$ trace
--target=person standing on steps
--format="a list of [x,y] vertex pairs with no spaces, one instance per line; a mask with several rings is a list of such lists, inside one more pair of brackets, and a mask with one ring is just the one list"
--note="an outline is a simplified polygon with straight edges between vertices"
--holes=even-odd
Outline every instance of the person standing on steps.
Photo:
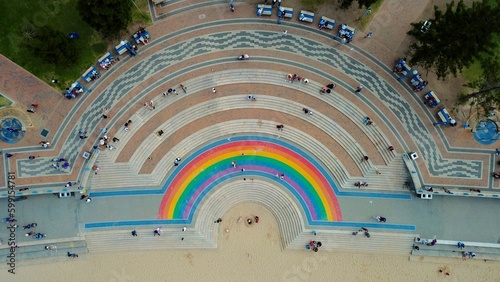
[[363,87],[361,84],[360,86],[358,86],[356,90],[355,91],[355,92],[360,93],[362,91]]

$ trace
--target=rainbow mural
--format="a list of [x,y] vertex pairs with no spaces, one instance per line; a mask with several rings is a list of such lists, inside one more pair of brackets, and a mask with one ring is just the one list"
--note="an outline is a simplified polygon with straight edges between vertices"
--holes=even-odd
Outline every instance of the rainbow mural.
[[[322,167],[313,159],[296,147],[277,139],[264,137],[239,136],[229,139],[222,140],[206,146],[182,162],[167,181],[165,193],[161,202],[158,214],[158,219],[177,220],[191,220],[199,204],[209,192],[221,183],[243,175],[265,177],[274,181],[279,185],[289,190],[295,197],[302,207],[310,223],[321,221],[341,221],[342,216],[335,192],[335,185]],[[277,175],[282,173],[286,176],[281,180]],[[233,160],[237,164],[236,168],[232,166]]]

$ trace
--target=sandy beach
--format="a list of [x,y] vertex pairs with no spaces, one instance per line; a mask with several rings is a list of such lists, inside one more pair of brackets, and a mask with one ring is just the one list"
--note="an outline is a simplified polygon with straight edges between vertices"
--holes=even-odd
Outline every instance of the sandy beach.
[[[1,281],[180,281],[336,281],[500,281],[500,262],[477,260],[462,261],[458,259],[424,258],[420,261],[410,261],[408,256],[396,256],[350,253],[314,252],[305,250],[300,252],[289,252],[281,250],[277,223],[270,212],[262,206],[249,203],[234,207],[226,213],[220,227],[219,245],[217,250],[162,251],[148,252],[133,251],[122,253],[89,254],[77,259],[70,259],[66,262],[28,266],[18,268],[15,275],[8,274],[6,269],[2,269]],[[260,220],[258,224],[247,225],[243,222],[238,223],[239,217],[248,218],[258,214]],[[449,277],[439,272],[440,268],[450,273]],[[142,236],[152,236],[152,234],[142,234]]]

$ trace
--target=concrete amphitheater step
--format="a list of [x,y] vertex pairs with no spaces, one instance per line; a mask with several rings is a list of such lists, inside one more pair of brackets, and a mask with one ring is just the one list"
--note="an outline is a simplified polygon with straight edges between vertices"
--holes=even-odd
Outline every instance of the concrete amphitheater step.
[[[219,109],[212,109],[208,110],[204,108],[207,107],[211,104],[217,103],[220,108],[227,109],[236,109],[244,107],[248,109],[249,105],[255,107],[278,111],[286,112],[288,110],[296,112],[297,107],[302,105],[297,104],[292,106],[286,105],[279,105],[273,106],[272,104],[278,103],[281,104],[288,102],[283,99],[271,97],[265,97],[260,99],[268,99],[263,103],[259,103],[259,107],[256,103],[248,104],[243,104],[246,106],[242,106],[243,102],[243,97],[237,96],[227,96],[225,97],[218,98],[208,102],[199,104],[180,113],[174,118],[168,121],[168,124],[171,125],[168,129],[169,131],[173,131],[177,130],[177,127],[172,125],[177,124],[175,120],[182,120],[186,123],[202,117],[207,114],[215,112]],[[362,150],[358,147],[354,148],[351,144],[356,143],[352,138],[346,137],[349,134],[344,130],[340,129],[337,127],[328,132],[337,134],[336,139],[344,138],[342,143],[348,148],[352,147],[353,149],[347,150],[351,152],[355,150],[358,155],[362,157]],[[325,130],[330,128],[327,122],[318,121],[318,119],[314,119],[315,122],[319,122],[325,126]],[[304,115],[300,115],[294,112],[294,115],[300,118],[305,119]],[[177,126],[182,126],[184,124],[180,124]],[[149,141],[153,141],[151,137]],[[186,118],[190,118],[187,121]],[[197,113],[199,114],[192,114]]]
[[[201,249],[214,248],[216,247],[197,231],[188,227],[187,231],[183,232],[181,230],[182,227],[162,227],[161,236],[154,236],[153,232],[158,226],[146,227],[143,226],[135,228],[130,228],[130,230],[117,230],[95,231],[86,232],[85,235],[87,242],[88,248],[90,252],[109,252],[147,250],[174,249]],[[138,235],[134,237],[131,234],[131,230],[136,230]]]
[[[232,97],[227,97],[219,98],[223,101],[218,101],[218,104],[224,104],[224,108],[235,107],[241,107],[243,97],[235,96],[230,96]],[[178,114],[174,119],[184,120],[185,122],[190,121],[188,119],[194,119],[199,117],[189,113],[198,112],[203,112],[202,110],[204,105],[202,103],[201,107],[193,107]],[[164,131],[168,130],[168,132],[165,132],[165,136],[168,136],[178,129],[174,126],[170,126]],[[152,137],[148,139],[154,142],[160,143],[162,139],[156,138],[157,137]],[[179,126],[182,124],[175,122],[173,122],[172,119],[166,122],[170,125],[175,124]],[[141,147],[150,149],[155,146],[147,141],[148,146],[141,146]],[[352,142],[352,140],[345,140],[344,143]],[[403,179],[401,185],[395,185],[399,187],[406,181]],[[336,139],[339,139],[340,133],[336,135]],[[343,135],[347,134],[344,130]],[[225,100],[231,99],[231,101],[227,101]],[[135,156],[138,157],[136,152]],[[284,102],[279,100],[278,102]],[[266,104],[272,104],[271,102]],[[144,157],[140,158],[144,160]],[[273,110],[277,110],[276,108]]]
[[[251,71],[246,71],[244,75],[240,74],[236,75],[234,72],[224,73],[226,72],[217,73],[218,80],[218,84],[222,84],[239,83],[238,78],[245,77],[257,77],[256,81],[250,81],[247,79],[239,81],[241,82],[247,82],[272,83],[282,85],[287,85],[290,83],[277,83],[277,81],[284,80],[284,74],[279,74],[264,72]],[[364,116],[358,108],[346,113],[346,116],[352,119],[353,122],[357,123],[362,130],[364,130],[368,137],[374,136],[380,136],[381,134],[379,130],[374,130],[375,126],[365,126],[362,122]],[[396,156],[386,149],[389,145],[385,136],[382,141],[380,139],[375,139],[372,137],[372,142],[376,145],[378,144],[379,149],[387,164]],[[201,82],[200,84],[206,89],[207,85],[213,77],[208,76],[204,79],[200,78],[197,82]],[[143,119],[147,120],[154,115],[153,111],[141,111],[144,114]],[[343,108],[352,109],[354,106],[346,106],[344,105],[350,105],[347,101],[341,105],[344,107],[338,107],[341,112]],[[217,109],[228,109],[223,105],[217,105]],[[338,104],[324,99],[334,107]],[[160,103],[167,99],[157,99]],[[358,156],[362,156],[362,152],[358,152]],[[198,85],[194,84],[195,92]],[[352,113],[357,113],[358,116],[354,116]],[[353,143],[350,139],[349,145]],[[389,160],[388,155],[391,155]],[[368,127],[371,130],[367,130]]]
[[[363,120],[366,115],[356,106],[350,101],[340,95],[334,95],[333,93],[329,95],[317,95],[318,90],[323,86],[313,81],[307,86],[299,83],[293,84],[283,82],[285,79],[285,73],[274,72],[270,73],[264,70],[241,70],[236,77],[234,72],[224,72],[218,73],[218,84],[235,83],[249,83],[248,77],[258,77],[259,83],[274,84],[294,88],[300,88],[302,91],[314,96],[319,99],[323,100],[327,104],[341,112],[361,129],[376,147],[383,157],[386,163],[388,163],[395,158],[395,154],[386,149],[390,145],[383,133],[374,126],[368,126],[364,125]],[[298,87],[294,85],[299,85]]]
[[[153,111],[143,110],[144,116],[137,114],[140,120],[144,121],[147,120],[154,115]],[[147,157],[143,155],[139,158],[133,158],[134,162],[132,163],[137,165],[134,167],[140,167],[140,163],[141,165]],[[207,82],[213,78],[208,77],[204,80],[196,80],[200,82],[200,88],[207,88]],[[148,146],[141,146],[139,151],[138,149],[135,155],[144,154],[144,151],[149,152]],[[234,75],[232,72],[226,79],[228,80],[227,83],[234,83]],[[157,105],[166,101],[172,101],[172,99],[164,99],[164,97],[161,97],[160,101]],[[265,78],[269,77],[269,73],[265,72],[265,73],[260,72],[261,76]],[[218,84],[225,83],[224,77],[218,80]],[[361,151],[356,149],[356,153],[351,152],[351,155],[355,154],[360,155],[364,155],[358,151]],[[360,123],[363,115],[359,115],[359,119],[352,119],[355,120],[359,120],[358,123]],[[345,140],[348,141],[343,144],[353,144],[352,140]],[[271,79],[271,82],[274,82],[279,78],[277,77]],[[197,83],[192,83],[196,91],[197,87]],[[385,143],[383,152],[386,152],[386,145]],[[284,75],[279,76],[283,79],[284,81]],[[237,77],[245,77],[241,75]],[[361,111],[353,111],[359,113]],[[140,159],[142,161],[136,161]],[[399,184],[394,186],[400,186]],[[190,92],[192,89],[190,87]],[[366,127],[365,125],[361,127]],[[350,148],[349,146],[345,148]],[[134,186],[137,184],[133,184]],[[192,111],[189,112],[192,113]],[[370,127],[373,128],[375,127]],[[382,142],[377,142],[380,143]],[[131,182],[126,182],[129,183]]]
[[[462,258],[462,251],[451,251],[435,250],[427,249],[425,250],[412,250],[411,252],[412,256],[427,257],[431,257],[452,258]],[[476,252],[475,260],[485,260],[483,261],[492,260],[499,261],[500,259],[500,254],[490,253],[482,253]],[[466,259],[470,258],[467,255]]]
[[237,76],[235,76],[235,72],[229,72],[229,71],[217,73],[218,80],[218,84],[236,83],[247,83],[251,81],[247,77],[258,77],[258,83],[274,84],[294,88],[299,88],[304,92],[314,96],[319,99],[323,100],[327,104],[341,112],[361,129],[377,148],[383,157],[386,163],[388,163],[395,158],[395,154],[387,149],[390,144],[384,134],[374,126],[368,126],[364,125],[363,120],[366,115],[354,104],[352,102],[340,95],[334,95],[334,93],[327,95],[317,95],[319,91],[318,91],[323,85],[313,81],[310,82],[307,86],[300,83],[293,84],[284,82],[286,74],[278,72],[269,72],[265,70],[238,70],[239,72]]
[[[303,217],[291,194],[275,184],[266,179],[250,178],[245,181],[241,180],[231,181],[211,192],[197,213],[196,222],[199,222],[201,230],[210,230],[209,226],[213,224],[213,218],[223,217],[226,211],[237,203],[244,202],[251,202],[263,204],[267,208],[275,215],[280,229],[282,240],[282,247],[285,248],[303,229]],[[213,240],[217,240],[217,233],[208,234],[206,235]],[[236,223],[243,225],[246,222]],[[299,216],[291,216],[294,214],[299,214]]]
[[[500,248],[499,244],[495,244],[467,242],[466,241],[464,249],[459,249],[456,244],[448,244],[448,241],[442,240],[438,240],[438,244],[431,246],[427,246],[426,244],[416,243],[414,245],[418,246],[420,251],[435,251],[456,253],[460,253],[464,251],[470,252],[474,252],[481,255],[488,254],[496,255],[500,256]],[[417,253],[418,255],[418,250],[415,250]]]
[[[87,253],[88,251],[86,243],[82,238],[76,237],[78,238],[69,238],[53,240],[39,241],[22,245],[15,250],[15,255],[16,265],[30,265],[51,262],[57,262],[67,260],[67,252],[82,254]],[[3,259],[1,260],[8,263],[10,250],[7,246],[0,249],[0,254]],[[45,245],[57,244],[57,251],[51,251],[45,250]],[[6,264],[2,264],[3,267]]]
[[[165,227],[161,237],[153,236],[153,231],[156,226],[148,228],[143,227],[135,228],[138,233],[137,237],[131,236],[130,231],[116,230],[86,232],[87,243],[89,251],[94,252],[161,249],[186,249],[215,248],[217,243],[217,235],[220,231],[218,225],[212,222],[219,217],[236,203],[241,202],[249,202],[264,203],[277,217],[282,234],[284,247],[286,247],[286,243],[292,241],[302,228],[300,217],[291,217],[292,212],[298,212],[295,205],[290,205],[290,200],[285,199],[290,196],[285,192],[278,189],[265,180],[251,180],[247,182],[239,183],[227,183],[210,194],[205,201],[208,205],[202,206],[195,216],[194,226],[188,225],[187,232],[181,232],[179,227]],[[232,193],[227,193],[229,185]],[[184,240],[180,240],[183,236]]]
[[[210,136],[213,138],[224,138],[225,136],[257,133],[272,136],[276,136],[275,123],[271,121],[259,120],[246,120],[242,121],[232,121],[220,123],[206,128],[184,140],[178,146],[189,149],[190,152],[207,142],[201,136]],[[328,149],[314,139],[303,132],[292,127],[287,127],[286,131],[280,133],[280,138],[289,141],[299,147],[302,147],[314,157],[321,156],[318,160],[320,162],[328,163],[330,168],[338,168],[338,171],[344,174],[346,170]],[[161,165],[156,167],[154,174],[161,175],[160,169],[166,169],[161,172],[167,172],[171,166]],[[166,158],[165,161],[170,162],[171,158]],[[153,146],[157,144],[149,144]]]
[[[339,99],[341,103],[336,103],[336,100],[332,102],[332,95],[324,95],[319,97],[334,107],[341,111],[346,108],[345,115],[358,125],[379,149],[387,163],[390,161],[390,157],[387,156],[391,154],[386,148],[390,145],[385,137],[380,137],[382,135],[378,130],[374,130],[375,126],[369,127],[363,125],[362,120],[365,115],[357,108],[346,100],[342,98]],[[290,87],[290,83],[283,82],[285,77],[285,73],[280,73],[255,70],[236,70],[217,73],[217,84],[220,85],[240,83],[246,83],[250,82],[248,77],[258,77],[259,83],[274,84]],[[213,75],[206,75],[208,76],[201,77],[193,81],[188,81],[190,85],[190,93],[203,90],[207,90],[207,85],[211,85],[213,79]],[[155,111],[142,110],[138,115],[147,120],[155,114]],[[317,96],[317,91],[313,91],[312,89],[319,89],[320,85],[316,85],[313,81],[308,89],[310,94]],[[167,100],[169,104],[174,99],[165,99],[164,97],[160,97],[154,102],[161,103]],[[375,135],[381,138],[374,139]],[[394,158],[393,153],[391,158]]]
[[[155,136],[150,136],[145,138],[144,144],[148,144],[140,147],[143,148],[136,151],[131,159],[132,160],[140,159],[141,160],[147,159],[149,155],[150,150],[160,145],[164,138],[171,135],[175,133],[178,128],[172,125],[176,123],[179,127],[184,124],[176,121],[181,120],[185,122],[189,121],[192,119],[200,118],[202,112],[207,112],[201,110],[204,105],[200,105],[200,107],[195,108],[191,108],[177,115],[172,119],[164,122],[170,126],[165,126],[165,133],[163,138],[159,138]],[[240,105],[244,97],[233,97],[232,104],[236,106]],[[129,167],[133,166],[129,163],[137,163],[137,161],[131,161],[128,163]],[[221,133],[225,133],[227,134],[225,129],[220,128]],[[176,154],[179,155],[185,155],[184,151]],[[107,151],[100,153],[104,156],[106,155]],[[191,113],[199,113],[200,116]],[[227,103],[228,108],[231,105]],[[170,160],[176,157],[174,155]],[[169,165],[164,167],[171,167]],[[148,155],[144,154],[145,151]],[[143,149],[147,148],[147,151]],[[134,183],[129,185],[135,185]],[[272,127],[274,128],[274,124]],[[139,154],[143,153],[142,155]]]
[[316,237],[312,233],[312,229],[309,230],[297,237],[297,239],[289,246],[287,250],[304,250],[311,240],[323,242],[322,243],[321,251],[325,250],[330,251],[344,251],[367,252],[398,254],[410,254],[412,247],[415,234],[397,233],[386,233],[374,231],[369,232],[372,237],[368,238],[361,232],[356,235],[352,235],[352,231],[328,230],[321,230],[315,229],[317,233]]
[[[359,251],[370,252],[382,252],[400,254],[409,254],[412,248],[415,234],[372,232],[372,238],[367,238],[363,235],[353,236],[349,231],[336,231],[326,227],[319,227],[315,229],[319,234],[315,236],[312,235],[312,229],[303,229],[302,224],[294,223],[286,211],[284,209],[282,214],[277,215],[277,220],[280,224],[283,241],[283,249],[290,250],[296,250],[305,249],[305,245],[311,240],[322,241],[324,249],[332,251],[337,250]],[[223,194],[227,197],[226,187],[221,187],[209,197],[218,200],[216,201],[205,200],[208,202],[213,202],[215,205],[204,205],[199,212],[200,215],[209,215],[207,220],[201,220],[209,225],[213,219],[221,216],[227,207],[231,207],[235,202],[239,201],[258,202],[262,195],[253,190],[269,192],[278,189],[270,189],[269,184],[256,179],[245,182],[231,183],[224,186],[231,186],[231,197],[221,198],[219,194]],[[278,197],[271,195],[263,195],[263,199],[272,196],[274,206],[269,208],[274,212],[281,211],[280,206],[275,204],[274,202]],[[281,204],[283,209],[290,205],[286,201]],[[202,226],[203,230],[209,230],[208,226]],[[286,234],[290,232],[296,233],[292,236]]]
[[[243,121],[233,121],[221,123],[206,128],[194,134],[177,145],[178,146],[192,151],[206,143],[203,136],[210,136],[213,138],[221,138],[233,134],[243,134],[247,133],[252,134],[256,133],[269,135],[271,136],[277,132],[272,121],[252,120],[247,120]],[[334,174],[333,178],[338,180],[347,179],[346,171],[341,162],[319,142],[306,141],[315,139],[311,138],[303,138],[308,136],[304,133],[291,127],[287,127],[287,129],[280,138],[291,142],[309,152],[311,156],[321,156],[317,161],[321,163],[327,164],[327,168]],[[171,161],[176,155],[169,152],[158,164],[152,174],[157,177],[158,182],[172,171]],[[152,144],[148,142],[148,145],[151,149],[160,144]],[[181,151],[174,148],[173,151]],[[168,136],[170,132],[164,134]]]
[[[204,140],[200,136],[210,136],[214,137],[218,133],[222,132],[224,135],[237,133],[242,134],[246,131],[249,133],[262,132],[270,135],[276,133],[273,122],[255,120],[253,121],[245,122],[245,126],[241,126],[241,121],[227,122],[207,128],[198,134],[196,133],[184,142],[179,144],[179,146],[193,150],[197,147],[202,145]],[[342,185],[347,182],[348,176],[344,167],[320,142],[305,142],[305,140],[314,140],[314,138],[304,138],[305,134],[291,127],[287,127],[286,131],[281,133],[281,138],[291,141],[310,152],[315,156],[322,156],[319,161],[327,165],[337,182]],[[170,163],[171,159],[175,158],[176,154],[171,156],[167,156],[156,166],[155,170],[152,174],[157,177],[155,184],[160,182],[163,177],[168,174],[172,167]],[[151,137],[154,141],[145,140],[149,148],[153,148],[161,144],[159,139]],[[138,185],[143,183],[133,179],[128,185]],[[169,129],[165,134],[166,137],[174,133],[175,129]],[[199,143],[192,143],[194,139]],[[385,187],[385,183],[380,186]],[[155,141],[157,143],[150,144]],[[234,123],[239,123],[238,126]],[[376,185],[371,186],[376,188]],[[110,187],[114,185],[109,184]],[[184,143],[189,143],[188,145]]]
[[[68,257],[66,252],[54,252],[49,256],[34,258],[21,259],[15,263],[16,268],[27,266],[36,265],[67,262],[75,260],[75,261],[85,260],[90,258],[88,251],[82,252],[86,250],[75,250],[71,252],[78,254],[78,258],[72,258]],[[0,269],[10,269],[9,265],[5,263],[0,264]],[[44,251],[47,252],[49,251]]]

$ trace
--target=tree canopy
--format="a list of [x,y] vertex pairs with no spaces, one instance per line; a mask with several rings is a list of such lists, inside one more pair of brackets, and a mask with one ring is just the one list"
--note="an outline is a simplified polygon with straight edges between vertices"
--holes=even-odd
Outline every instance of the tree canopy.
[[77,62],[79,58],[77,45],[75,41],[62,32],[54,29],[48,26],[44,26],[44,27],[33,29],[30,34],[29,40],[26,40],[26,47],[28,48],[37,56],[48,63],[63,67],[67,67]]
[[430,20],[432,24],[426,31],[422,29],[424,22],[412,23],[412,29],[407,33],[417,38],[416,42],[410,45],[410,64],[421,66],[427,69],[434,69],[439,78],[443,79],[450,73],[456,76],[460,72],[466,67],[479,58],[480,54],[484,52],[491,52],[497,44],[492,35],[500,32],[500,5],[493,6],[486,0],[479,2],[473,2],[471,7],[468,7],[460,0],[455,7],[454,1],[446,5],[446,9],[443,13],[436,5],[434,8],[434,19]]
[[129,0],[78,0],[77,5],[77,9],[82,19],[95,29],[100,32],[105,36],[115,36],[122,30],[126,28],[132,19],[132,15],[131,11],[132,7],[132,2]]

